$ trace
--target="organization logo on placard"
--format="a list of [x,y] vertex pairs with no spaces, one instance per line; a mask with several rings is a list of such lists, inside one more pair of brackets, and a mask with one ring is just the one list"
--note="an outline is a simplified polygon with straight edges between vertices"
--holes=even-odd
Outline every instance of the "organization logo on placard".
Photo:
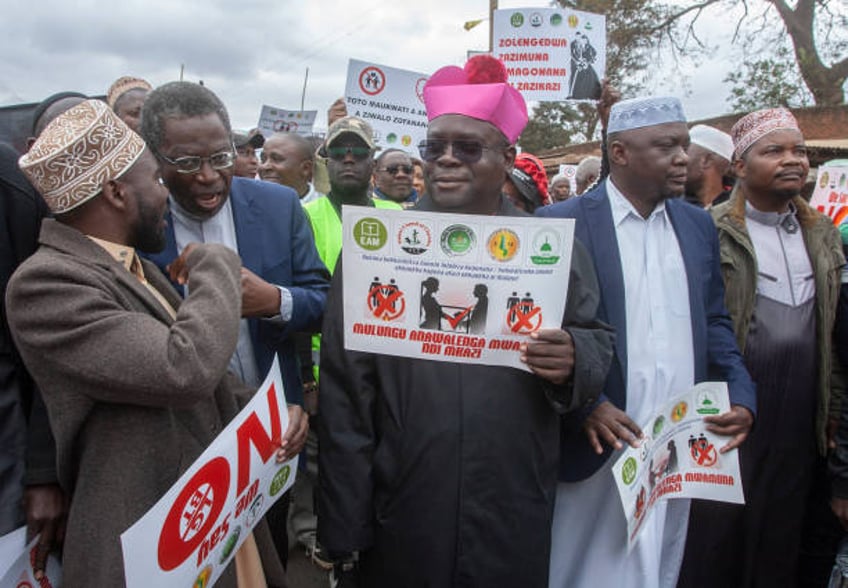
[[211,578],[212,572],[212,565],[208,565],[203,568],[193,583],[192,588],[206,588],[210,585],[209,583]]
[[289,477],[291,469],[289,465],[286,465],[281,468],[273,478],[270,485],[269,492],[272,497],[276,496],[284,487]]
[[555,13],[551,15],[550,20],[550,24],[553,26],[560,26],[562,23],[562,19],[563,21],[562,15],[559,13]]
[[522,26],[524,23],[524,18],[523,14],[519,12],[516,12],[511,15],[510,19],[510,23],[512,26],[517,28]]
[[670,416],[672,421],[676,423],[681,421],[685,418],[688,411],[688,404],[684,401],[680,401],[673,407]]
[[360,89],[366,94],[372,96],[380,93],[385,87],[386,80],[384,72],[379,68],[375,66],[368,66],[360,73],[358,81]]
[[538,265],[549,265],[556,264],[560,259],[560,237],[558,233],[551,229],[542,229],[533,237],[532,248],[532,252],[530,258],[532,263]]
[[634,457],[628,457],[623,464],[621,472],[623,481],[626,485],[630,485],[635,479],[637,471],[637,463]]
[[577,16],[573,14],[571,14],[570,16],[569,14],[567,21],[570,28],[575,28],[579,25],[579,20]]
[[701,415],[714,415],[719,414],[720,410],[718,407],[716,397],[709,391],[703,391],[698,394],[696,412]]
[[386,244],[388,237],[388,232],[384,224],[379,219],[371,217],[367,217],[360,220],[354,225],[353,232],[353,236],[356,243],[365,250],[374,251],[381,249]]
[[451,256],[462,256],[467,254],[472,251],[476,243],[476,236],[474,232],[470,227],[460,224],[456,224],[448,227],[442,232],[440,239],[440,244],[444,253]]
[[219,564],[222,565],[228,560],[233,553],[236,545],[241,534],[241,526],[236,526],[232,533],[226,539],[222,547],[219,560]]
[[430,227],[418,221],[403,224],[397,234],[397,240],[402,250],[413,255],[419,255],[429,250],[432,244],[432,237]]
[[530,15],[529,22],[532,27],[540,27],[543,23],[543,18],[539,12],[535,12]]
[[200,545],[213,528],[226,503],[230,480],[229,464],[225,458],[219,457],[210,461],[195,473],[176,498],[163,524],[158,543],[158,563],[163,570],[170,571],[181,565]]
[[492,258],[497,261],[503,262],[512,260],[518,253],[520,243],[518,235],[513,230],[506,228],[502,228],[493,232],[487,240],[487,251]]

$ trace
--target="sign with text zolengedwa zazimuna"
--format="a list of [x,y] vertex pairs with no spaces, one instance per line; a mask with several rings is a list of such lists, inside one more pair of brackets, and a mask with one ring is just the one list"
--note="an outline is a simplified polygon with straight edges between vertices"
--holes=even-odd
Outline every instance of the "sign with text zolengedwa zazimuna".
[[398,148],[417,156],[417,145],[426,138],[427,119],[423,98],[423,88],[428,78],[426,74],[351,59],[349,63],[345,97],[348,114],[366,120],[373,128],[377,145],[383,148]]
[[468,215],[343,206],[344,319],[346,349],[442,361],[507,366],[528,370],[519,358],[519,344],[541,328],[560,328],[563,317],[570,270],[574,233],[574,220]]
[[268,375],[251,400],[162,498],[138,521],[121,535],[127,587],[132,588],[155,586],[159,588],[183,588],[187,586],[211,586],[232,561],[237,551],[264,514],[294,482],[298,457],[282,464],[276,463],[275,454],[288,425],[288,412],[278,361],[276,357]]
[[494,12],[493,55],[503,61],[508,71],[510,83],[529,101],[598,100],[606,65],[605,17],[601,15],[564,9],[533,8],[500,9]]

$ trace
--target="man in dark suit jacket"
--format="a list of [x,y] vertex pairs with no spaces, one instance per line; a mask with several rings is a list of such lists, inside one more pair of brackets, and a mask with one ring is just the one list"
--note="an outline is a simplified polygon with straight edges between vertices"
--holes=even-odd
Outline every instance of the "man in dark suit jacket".
[[[170,192],[165,251],[150,257],[163,271],[178,255],[189,241],[222,243],[237,251],[242,260],[243,312],[247,328],[242,330],[237,350],[238,360],[230,364],[248,385],[256,385],[264,378],[275,353],[279,354],[287,399],[302,404],[302,386],[292,333],[319,329],[329,285],[329,275],[316,250],[310,226],[292,189],[275,184],[233,177],[233,150],[228,116],[222,103],[210,90],[193,83],[174,82],[152,91],[144,106],[141,134],[161,161],[163,178]],[[187,162],[199,165],[194,171],[186,171]]]
[[[149,94],[143,109],[141,133],[161,163],[163,179],[170,192],[165,251],[149,258],[163,270],[192,242],[220,243],[237,252],[242,259],[242,317],[236,349],[229,366],[249,386],[259,385],[271,364],[274,356],[278,353],[287,401],[303,404],[303,386],[293,333],[319,331],[329,285],[329,273],[318,255],[309,223],[293,190],[277,184],[233,177],[234,150],[228,113],[219,98],[203,86],[186,82],[173,82],[159,87]],[[267,515],[280,557],[285,561],[288,551],[286,524],[288,497],[275,504]]]
[[[708,214],[677,198],[684,189],[689,138],[681,107],[676,99],[650,98],[619,102],[612,109],[608,133],[609,179],[585,195],[538,210],[537,215],[576,218],[576,237],[591,251],[602,294],[598,317],[614,326],[617,334],[613,362],[601,397],[591,408],[568,420],[563,429],[560,480],[553,534],[551,586],[605,585],[598,568],[628,577],[632,585],[674,586],[682,554],[682,545],[668,553],[655,547],[667,540],[660,523],[653,548],[644,537],[628,556],[622,511],[605,520],[587,504],[573,504],[585,485],[608,482],[593,475],[602,468],[611,468],[611,448],[621,448],[623,442],[634,444],[642,433],[637,423],[671,397],[700,381],[719,380],[728,382],[732,411],[708,419],[712,432],[733,437],[721,451],[728,451],[742,443],[753,421],[755,406],[754,386],[743,365],[725,306],[716,230]],[[568,509],[590,509],[597,518],[584,537],[562,518]],[[638,323],[636,314],[652,317],[633,333],[627,327]],[[591,560],[579,567],[576,542]],[[648,565],[629,567],[628,562],[647,557]],[[613,503],[600,507],[608,512],[620,508],[616,496]],[[623,263],[622,250],[630,262],[634,248],[639,263]],[[658,226],[662,228],[640,242],[631,235],[647,235]],[[634,297],[644,304],[631,314]],[[658,322],[668,323],[668,333],[659,332]],[[626,222],[635,223],[635,232],[627,232]],[[685,512],[673,517],[685,525]],[[586,541],[573,542],[575,532]],[[659,279],[650,272],[660,269]],[[685,344],[691,332],[691,347]],[[640,548],[653,553],[639,554]]]

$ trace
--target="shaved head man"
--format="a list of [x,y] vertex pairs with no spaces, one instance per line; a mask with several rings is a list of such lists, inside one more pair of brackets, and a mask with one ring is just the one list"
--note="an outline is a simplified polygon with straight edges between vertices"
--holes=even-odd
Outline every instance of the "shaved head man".
[[261,156],[261,163],[259,167],[259,177],[263,180],[287,186],[295,190],[302,204],[315,200],[322,195],[313,188],[312,180],[314,165],[314,154],[311,141],[294,133],[276,133],[266,141]]

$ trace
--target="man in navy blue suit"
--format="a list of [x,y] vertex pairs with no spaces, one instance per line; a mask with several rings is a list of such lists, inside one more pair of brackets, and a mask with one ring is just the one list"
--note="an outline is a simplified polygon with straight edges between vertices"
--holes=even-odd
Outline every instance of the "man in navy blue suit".
[[685,187],[689,135],[681,104],[676,98],[652,98],[623,101],[612,106],[606,147],[610,165],[610,177],[585,195],[538,210],[537,215],[576,218],[576,237],[591,251],[601,287],[600,318],[617,328],[615,353],[602,396],[594,405],[564,424],[560,478],[552,534],[550,586],[675,586],[685,543],[689,501],[679,499],[655,504],[655,512],[645,521],[638,543],[628,554],[626,524],[611,472],[610,452],[626,443],[635,445],[642,432],[637,424],[647,421],[663,403],[700,381],[719,380],[728,382],[732,407],[728,413],[707,418],[711,432],[731,437],[721,451],[726,452],[742,444],[753,422],[756,403],[753,383],[745,370],[725,307],[717,235],[709,214],[678,199]]
[[[242,317],[237,348],[229,366],[246,384],[256,386],[263,380],[276,352],[279,356],[287,401],[302,405],[303,395],[299,366],[292,333],[319,330],[329,286],[329,275],[315,248],[312,231],[293,189],[276,184],[232,176],[235,154],[229,118],[224,105],[216,95],[202,86],[186,82],[173,82],[160,87],[149,94],[142,113],[141,134],[161,164],[162,177],[170,192],[165,251],[150,258],[164,271],[192,242],[221,243],[238,252],[242,260]],[[288,552],[282,545],[286,530],[283,521],[279,539],[274,536],[282,559]],[[307,420],[301,411],[295,411],[296,419]],[[178,275],[170,275],[182,287]]]

